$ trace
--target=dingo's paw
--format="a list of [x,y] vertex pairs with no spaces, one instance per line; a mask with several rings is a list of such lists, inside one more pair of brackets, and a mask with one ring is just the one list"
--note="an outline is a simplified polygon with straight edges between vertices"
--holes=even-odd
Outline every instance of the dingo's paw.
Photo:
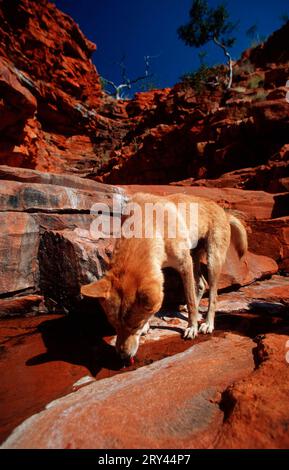
[[201,324],[199,328],[199,332],[205,334],[209,334],[207,333],[211,334],[212,333],[214,329],[214,325],[210,323],[206,322],[205,322]]
[[197,321],[200,322],[203,320],[203,317],[201,313],[198,313],[197,316]]
[[186,339],[194,339],[198,334],[198,326],[190,326],[192,327],[188,327],[184,332],[183,338],[184,337]]

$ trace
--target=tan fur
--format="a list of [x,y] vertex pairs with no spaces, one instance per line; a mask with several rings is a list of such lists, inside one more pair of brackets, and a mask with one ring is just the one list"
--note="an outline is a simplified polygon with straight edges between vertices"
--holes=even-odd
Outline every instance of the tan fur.
[[[175,238],[169,238],[166,230],[163,237],[157,236],[157,230],[155,222],[153,238],[144,238],[144,226],[141,238],[121,238],[117,240],[110,269],[102,279],[81,288],[81,293],[85,296],[98,298],[105,311],[110,322],[116,328],[117,336],[116,348],[123,358],[134,356],[138,348],[140,335],[148,329],[148,321],[160,309],[163,299],[163,286],[164,280],[162,268],[171,267],[177,270],[182,278],[187,302],[188,316],[188,326],[184,333],[184,338],[194,338],[199,332],[210,333],[214,330],[214,319],[216,306],[218,281],[231,239],[235,246],[240,257],[247,251],[247,237],[245,228],[237,218],[225,212],[222,208],[212,201],[205,199],[182,194],[176,194],[165,197],[144,193],[136,193],[131,200],[138,203],[143,209],[145,203],[154,203],[158,202],[171,203],[170,210],[176,211],[176,203],[198,203],[198,236],[199,244],[191,253],[191,234],[188,230],[188,210],[183,220],[186,230],[178,231]],[[198,307],[206,286],[206,282],[200,271],[200,260],[204,253],[207,257],[209,296],[209,305],[206,321],[198,327]],[[168,216],[166,215],[164,221],[168,226]],[[144,217],[142,222],[147,223]]]
[[239,258],[242,258],[247,251],[248,249],[248,245],[246,229],[245,228],[241,221],[231,214],[227,214],[231,229],[231,240],[234,245],[239,256]]

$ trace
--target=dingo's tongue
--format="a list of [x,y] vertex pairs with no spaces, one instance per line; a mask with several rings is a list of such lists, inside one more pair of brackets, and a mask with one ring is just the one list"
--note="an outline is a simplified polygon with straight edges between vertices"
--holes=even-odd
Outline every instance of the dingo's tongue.
[[134,357],[129,357],[131,358],[126,359],[123,364],[123,368],[126,368],[131,366],[134,365],[135,362]]

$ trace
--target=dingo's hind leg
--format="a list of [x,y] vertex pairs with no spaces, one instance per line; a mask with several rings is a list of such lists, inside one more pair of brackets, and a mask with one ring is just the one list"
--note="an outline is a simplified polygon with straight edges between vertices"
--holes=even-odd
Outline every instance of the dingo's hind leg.
[[199,305],[202,298],[206,289],[207,283],[205,278],[203,274],[202,275],[201,262],[201,258],[204,252],[204,250],[198,250],[197,252],[193,254],[194,272],[196,291],[196,304],[197,310],[199,309]]
[[222,268],[226,258],[226,256],[230,241],[230,235],[229,226],[224,229],[215,233],[208,241],[207,266],[208,270],[209,298],[209,304],[208,311],[205,322],[200,325],[199,332],[206,334],[208,333],[212,333],[214,329],[214,323],[217,300],[218,284]]
[[176,267],[182,278],[186,299],[187,303],[188,315],[188,326],[184,333],[184,338],[188,339],[192,339],[197,336],[198,332],[198,316],[197,303],[195,289],[195,284],[193,268],[193,263],[192,258],[189,251],[184,254],[184,255]]

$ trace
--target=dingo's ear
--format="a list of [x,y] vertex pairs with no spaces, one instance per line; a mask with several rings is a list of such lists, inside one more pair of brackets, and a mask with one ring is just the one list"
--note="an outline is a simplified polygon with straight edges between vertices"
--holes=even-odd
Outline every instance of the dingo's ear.
[[94,282],[90,284],[85,285],[81,287],[81,294],[86,297],[97,298],[108,298],[110,294],[111,288],[111,283],[109,279],[104,278],[102,279]]

